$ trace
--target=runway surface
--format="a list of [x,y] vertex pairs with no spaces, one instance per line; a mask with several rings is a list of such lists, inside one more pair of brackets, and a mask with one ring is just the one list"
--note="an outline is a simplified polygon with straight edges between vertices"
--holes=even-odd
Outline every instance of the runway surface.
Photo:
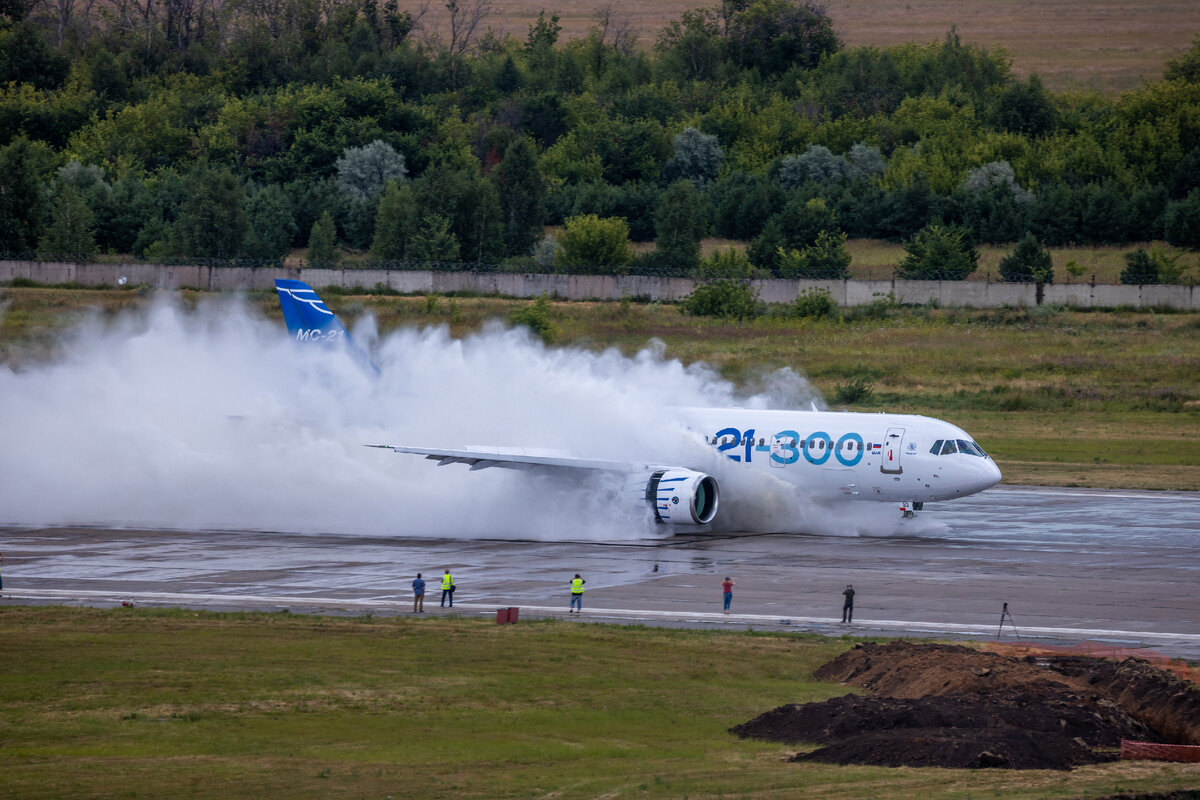
[[[0,550],[5,551],[3,604],[56,602],[113,606],[128,598],[140,605],[342,613],[411,613],[411,580],[419,570],[429,583],[426,615],[452,613],[438,607],[440,574],[450,567],[458,585],[453,613],[492,615],[498,607],[519,606],[523,616],[566,616],[569,579],[578,571],[587,579],[584,619],[663,625],[748,627],[839,634],[996,639],[1004,602],[1012,613],[1000,637],[1068,644],[1086,640],[1116,647],[1149,647],[1166,654],[1200,661],[1200,494],[1001,487],[952,503],[928,503],[920,519],[949,525],[913,524],[912,535],[869,537],[734,534],[685,536],[614,543],[427,539],[263,532],[126,531],[103,528],[0,529]],[[848,582],[857,589],[854,625],[840,624],[841,591]],[[729,574],[736,582],[732,615],[721,614],[720,580]]]

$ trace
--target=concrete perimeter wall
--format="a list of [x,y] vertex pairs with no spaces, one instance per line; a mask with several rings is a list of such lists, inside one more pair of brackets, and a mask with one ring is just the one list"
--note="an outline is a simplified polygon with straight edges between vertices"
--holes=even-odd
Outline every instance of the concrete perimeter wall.
[[[87,286],[117,286],[123,277],[128,284],[143,284],[163,289],[190,288],[212,291],[273,288],[274,278],[301,279],[318,289],[329,286],[372,289],[381,284],[402,293],[443,293],[459,291],[530,298],[545,294],[570,300],[616,300],[622,297],[676,302],[691,293],[695,283],[692,279],[642,276],[604,276],[340,269],[300,269],[14,261],[0,261],[0,282],[23,278],[42,284],[76,283]],[[753,282],[763,301],[778,303],[792,302],[800,292],[814,287],[828,290],[839,307],[863,305],[892,292],[897,302],[908,304],[935,303],[944,307],[968,307],[1037,306],[1036,285],[965,281],[846,280],[828,281],[771,279]],[[1081,307],[1166,307],[1182,310],[1200,310],[1200,294],[1194,286],[1160,285],[1129,286],[1080,284],[1050,284],[1043,288],[1042,303]]]

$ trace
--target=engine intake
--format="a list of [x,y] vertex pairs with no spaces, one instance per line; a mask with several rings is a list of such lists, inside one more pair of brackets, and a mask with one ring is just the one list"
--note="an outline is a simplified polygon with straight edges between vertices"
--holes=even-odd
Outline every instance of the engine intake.
[[683,469],[665,469],[654,471],[644,478],[644,498],[654,512],[656,523],[682,525],[702,525],[710,523],[715,517],[719,506],[719,488],[716,479],[705,474]]

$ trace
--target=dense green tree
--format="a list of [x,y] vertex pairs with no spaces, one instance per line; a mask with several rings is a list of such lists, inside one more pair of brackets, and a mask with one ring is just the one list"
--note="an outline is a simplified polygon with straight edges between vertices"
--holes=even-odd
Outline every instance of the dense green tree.
[[604,219],[591,214],[565,219],[564,228],[559,240],[562,250],[555,264],[562,267],[569,273],[590,273],[619,274],[625,271],[632,258],[627,225],[623,219],[615,218]]
[[1003,281],[1023,283],[1053,283],[1053,264],[1051,255],[1048,250],[1041,245],[1032,233],[1026,233],[1017,244],[1014,249],[1001,260],[999,266],[999,273]]
[[458,239],[451,230],[450,221],[439,213],[422,214],[409,242],[407,256],[409,260],[430,263],[454,263],[460,260],[460,247]]
[[246,235],[243,251],[249,257],[263,259],[281,259],[289,252],[298,229],[289,196],[283,188],[272,184],[253,188],[245,198],[245,207],[247,220]]
[[1172,245],[1194,249],[1200,249],[1200,188],[1192,190],[1184,199],[1168,203],[1164,216],[1164,230],[1166,240]]
[[0,29],[0,85],[10,82],[29,84],[40,89],[55,89],[61,86],[66,79],[70,69],[70,61],[51,48],[33,22],[24,19],[5,29]]
[[1168,62],[1164,75],[1164,80],[1178,80],[1190,83],[1200,83],[1200,32],[1193,36],[1192,45],[1189,51]]
[[716,235],[726,238],[749,241],[759,235],[767,221],[784,202],[784,194],[778,185],[759,177],[741,172],[732,172],[710,185],[709,194],[714,210]]
[[832,22],[824,8],[814,2],[791,0],[755,0],[743,10],[732,15],[729,21],[727,35],[727,46],[732,59],[743,67],[758,69],[763,75],[774,75],[796,67],[810,69],[816,66],[822,58],[839,50],[842,44],[834,32]]
[[974,272],[978,265],[979,255],[966,229],[956,226],[945,226],[937,222],[931,222],[904,243],[905,255],[897,268],[897,275],[902,278],[916,280],[962,280]]
[[677,180],[663,194],[655,213],[656,239],[656,251],[661,265],[680,272],[690,272],[698,266],[700,252],[700,242],[708,230],[709,210],[705,198],[690,180]]
[[846,234],[839,232],[821,231],[813,243],[801,250],[782,251],[779,264],[779,274],[785,278],[814,279],[844,279],[849,277],[850,254],[846,247]]
[[1126,268],[1120,273],[1120,283],[1130,285],[1158,284],[1159,280],[1157,263],[1144,248],[1139,248],[1133,252],[1125,254]]
[[41,260],[63,260],[86,261],[95,255],[94,216],[80,193],[72,185],[60,182],[56,189],[50,212],[50,220],[38,243],[37,253]]
[[[411,239],[421,222],[421,218],[415,190],[411,182],[393,180],[386,186],[377,207],[374,237],[369,254],[373,261],[401,261],[409,259],[408,251]],[[457,241],[455,251],[453,260],[457,260]]]
[[336,162],[339,186],[352,200],[362,203],[373,201],[390,181],[407,176],[407,170],[404,157],[390,145],[380,140],[376,140],[365,146],[348,148]]
[[780,222],[776,217],[772,217],[766,224],[759,235],[752,241],[748,250],[748,256],[756,268],[771,274],[779,274],[782,254],[790,249],[781,227]]
[[187,177],[187,192],[172,230],[171,248],[181,256],[226,259],[235,257],[241,253],[247,229],[247,219],[244,207],[244,191],[241,181],[226,167],[212,167],[200,162]]
[[685,82],[715,80],[718,75],[725,55],[725,44],[718,17],[712,9],[690,9],[683,12],[679,18],[670,22],[659,34],[654,48],[658,58],[657,66],[665,77]]
[[496,187],[504,225],[505,255],[526,255],[543,233],[543,224],[546,213],[546,184],[537,167],[535,144],[526,137],[518,137],[507,147],[503,159],[493,171],[491,177]]
[[988,114],[989,122],[1000,129],[1036,137],[1046,136],[1054,130],[1058,123],[1058,113],[1050,96],[1043,86],[1039,77],[1034,73],[1025,82],[1015,81],[998,91],[996,99]]
[[105,203],[93,208],[97,225],[97,244],[101,249],[121,253],[132,253],[139,233],[150,217],[158,214],[153,195],[143,180],[132,176],[125,176],[113,182]]
[[462,261],[476,263],[497,263],[504,253],[503,215],[495,185],[474,171],[439,166],[428,170],[415,181],[419,207],[423,213],[437,214],[449,220],[450,228],[460,245],[460,257]]
[[328,211],[324,211],[312,226],[308,243],[307,261],[310,266],[321,268],[333,268],[340,262],[340,254],[337,247],[337,238],[336,227],[332,214]]
[[811,144],[802,155],[789,155],[780,162],[778,170],[778,182],[786,189],[798,188],[808,181],[819,183],[835,183],[847,179],[850,174],[850,165],[844,158],[834,155],[826,146]]
[[39,169],[48,159],[45,149],[21,137],[0,149],[0,253],[18,254],[32,251],[41,235],[45,202],[45,192]]
[[673,137],[673,153],[664,166],[663,175],[669,182],[681,179],[692,181],[697,187],[703,187],[716,178],[721,166],[723,154],[716,137],[709,135],[689,126],[681,133]]

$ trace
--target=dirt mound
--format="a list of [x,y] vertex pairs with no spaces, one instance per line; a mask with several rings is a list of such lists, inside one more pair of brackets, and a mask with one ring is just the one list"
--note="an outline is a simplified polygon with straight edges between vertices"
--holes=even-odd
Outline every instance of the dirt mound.
[[916,698],[928,695],[974,694],[999,688],[1060,691],[1068,688],[1068,683],[1080,690],[1087,690],[1085,684],[1024,660],[987,653],[956,645],[918,644],[900,641],[886,644],[865,643],[849,650],[818,669],[814,676],[819,680],[851,684],[887,696]]
[[1200,745],[1200,687],[1168,671],[1159,669],[1139,659],[1129,658],[1117,663],[1098,658],[1074,656],[1057,656],[1048,658],[1028,657],[1027,662],[1039,664],[1071,680],[1084,683],[1127,710],[1133,715],[1159,732],[1166,743]]
[[1049,733],[1011,729],[966,729],[951,727],[904,731],[898,730],[864,733],[809,753],[795,755],[790,761],[814,761],[837,764],[868,764],[882,766],[934,767],[968,769],[989,768],[1034,769],[1062,769],[1114,759],[1114,755],[1099,755],[1080,742]]
[[901,641],[883,645],[862,643],[816,670],[816,678],[862,686],[875,694],[868,696],[846,696],[819,703],[782,706],[730,730],[740,736],[792,743],[813,742],[828,746],[793,759],[892,766],[995,767],[1018,769],[1061,769],[1115,758],[1120,740],[1163,741],[1158,730],[1167,728],[1178,744],[1200,721],[1195,704],[1200,694],[1192,684],[1133,659],[1118,664],[1082,657],[1016,659],[950,645],[915,644]]
[[1154,732],[1112,703],[1092,704],[1088,699],[1069,694],[1051,697],[1007,689],[980,696],[929,696],[921,698],[846,695],[823,702],[779,707],[730,730],[739,736],[789,743],[812,742],[825,744],[842,741],[866,732],[903,731],[941,729],[992,730],[1009,729],[1051,734],[1058,738],[1079,742],[1088,747],[1118,748],[1122,739],[1159,740]]

